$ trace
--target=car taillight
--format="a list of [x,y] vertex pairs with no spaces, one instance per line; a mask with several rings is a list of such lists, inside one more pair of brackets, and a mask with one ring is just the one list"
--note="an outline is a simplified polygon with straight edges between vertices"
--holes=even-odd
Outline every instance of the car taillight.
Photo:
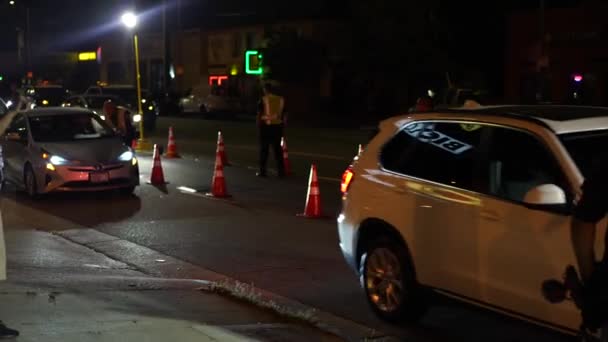
[[342,174],[341,186],[340,188],[342,193],[345,194],[349,189],[349,187],[354,177],[354,173],[352,167],[350,167]]

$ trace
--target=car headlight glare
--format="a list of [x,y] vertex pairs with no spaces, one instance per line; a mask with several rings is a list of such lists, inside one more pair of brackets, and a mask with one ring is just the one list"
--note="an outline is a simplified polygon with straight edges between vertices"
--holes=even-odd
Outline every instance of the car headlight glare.
[[60,165],[64,164],[68,162],[69,161],[64,158],[59,156],[54,155],[49,158],[49,162],[54,165]]
[[134,157],[134,156],[133,152],[129,151],[126,151],[120,155],[118,159],[121,161],[131,161]]
[[133,121],[137,123],[141,121],[142,119],[142,118],[141,114],[135,114],[133,117]]

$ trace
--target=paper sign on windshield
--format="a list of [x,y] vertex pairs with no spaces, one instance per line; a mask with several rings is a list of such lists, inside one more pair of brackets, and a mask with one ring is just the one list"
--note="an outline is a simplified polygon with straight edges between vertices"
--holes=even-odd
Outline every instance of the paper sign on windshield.
[[404,129],[406,133],[420,141],[428,143],[454,154],[460,154],[472,148],[473,146],[460,141],[442,133],[434,130],[434,125],[417,124],[413,124],[408,126]]

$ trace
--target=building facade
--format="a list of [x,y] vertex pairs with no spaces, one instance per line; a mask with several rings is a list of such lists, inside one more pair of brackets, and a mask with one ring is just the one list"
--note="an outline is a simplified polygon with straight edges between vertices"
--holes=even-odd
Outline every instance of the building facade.
[[[601,105],[608,105],[608,23],[605,18],[608,8],[606,4],[598,1],[584,1],[578,8],[548,9],[544,14],[544,26],[541,30],[541,17],[538,11],[517,13],[510,16],[508,24],[507,50],[505,73],[505,97],[508,102],[523,103],[547,103]],[[539,39],[544,30],[544,39]]]

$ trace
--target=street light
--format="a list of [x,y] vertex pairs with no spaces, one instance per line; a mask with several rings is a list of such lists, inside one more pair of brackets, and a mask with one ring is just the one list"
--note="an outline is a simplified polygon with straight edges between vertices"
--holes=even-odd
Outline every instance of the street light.
[[[144,113],[142,107],[141,84],[141,78],[140,71],[139,58],[138,37],[136,32],[134,31],[133,36],[133,40],[135,56],[136,79],[137,101],[137,109],[142,118],[139,122],[139,140],[137,146],[137,151],[146,151],[151,148],[150,144],[145,140],[144,135]],[[132,12],[126,12],[121,16],[121,20],[124,25],[130,30],[134,30],[137,24],[137,16]]]

